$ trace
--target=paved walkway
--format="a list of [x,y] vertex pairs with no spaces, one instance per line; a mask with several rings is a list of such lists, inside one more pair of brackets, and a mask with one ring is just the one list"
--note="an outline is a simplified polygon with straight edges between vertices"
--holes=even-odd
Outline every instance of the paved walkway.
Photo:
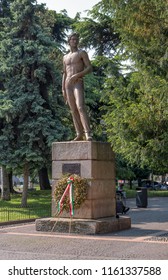
[[21,259],[38,260],[38,259],[45,260],[49,259],[54,260],[69,259],[73,260],[77,259],[92,260],[109,259],[113,260],[118,259],[128,260],[132,259],[151,260],[168,260],[168,198],[164,198],[152,198],[148,199],[148,208],[137,208],[135,199],[131,199],[127,200],[127,204],[130,208],[129,215],[132,221],[132,227],[131,229],[114,233],[94,236],[85,236],[70,234],[71,235],[53,233],[37,232],[35,229],[35,224],[31,223],[9,226],[0,226],[0,259],[3,260],[13,259],[17,260]]

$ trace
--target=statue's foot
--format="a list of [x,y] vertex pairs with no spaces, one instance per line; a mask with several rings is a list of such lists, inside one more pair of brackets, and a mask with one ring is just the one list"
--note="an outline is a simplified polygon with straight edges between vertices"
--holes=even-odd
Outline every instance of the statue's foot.
[[87,136],[89,137],[86,137],[86,141],[92,141],[92,137],[91,136]]
[[90,133],[85,133],[86,141],[92,141],[92,137],[91,137]]
[[82,141],[83,139],[83,135],[78,135],[71,141]]

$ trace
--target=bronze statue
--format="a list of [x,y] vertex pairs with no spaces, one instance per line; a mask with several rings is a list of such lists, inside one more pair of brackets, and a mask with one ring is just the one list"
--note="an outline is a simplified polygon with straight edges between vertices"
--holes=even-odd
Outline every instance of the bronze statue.
[[70,52],[64,56],[63,61],[63,70],[62,89],[63,95],[65,102],[69,105],[72,115],[73,121],[77,136],[73,141],[78,141],[83,140],[83,136],[85,135],[85,139],[88,141],[92,140],[90,128],[89,120],[85,106],[84,95],[84,90],[83,77],[92,71],[92,67],[87,53],[83,50],[78,49],[79,37],[77,33],[73,33],[68,37],[68,41],[70,48]]

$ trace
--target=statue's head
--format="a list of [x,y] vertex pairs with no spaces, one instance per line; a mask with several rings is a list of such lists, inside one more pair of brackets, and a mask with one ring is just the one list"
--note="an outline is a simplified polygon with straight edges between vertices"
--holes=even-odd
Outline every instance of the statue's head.
[[71,33],[68,37],[68,45],[72,37],[76,37],[77,38],[77,42],[79,42],[79,34],[75,32]]

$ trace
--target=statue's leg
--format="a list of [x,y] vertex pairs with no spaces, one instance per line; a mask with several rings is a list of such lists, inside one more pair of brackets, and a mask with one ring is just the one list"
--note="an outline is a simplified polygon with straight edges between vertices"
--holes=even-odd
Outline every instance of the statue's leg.
[[76,107],[76,103],[73,90],[69,89],[66,89],[67,99],[71,112],[73,120],[74,126],[76,131],[77,137],[73,140],[78,141],[83,140],[83,136],[84,132],[80,117],[77,106]]
[[84,94],[83,80],[79,80],[79,82],[75,84],[74,93],[75,98],[76,102],[77,109],[80,116],[80,118],[82,125],[84,129],[85,135],[87,141],[91,141],[92,140],[90,128],[89,120],[85,105]]

